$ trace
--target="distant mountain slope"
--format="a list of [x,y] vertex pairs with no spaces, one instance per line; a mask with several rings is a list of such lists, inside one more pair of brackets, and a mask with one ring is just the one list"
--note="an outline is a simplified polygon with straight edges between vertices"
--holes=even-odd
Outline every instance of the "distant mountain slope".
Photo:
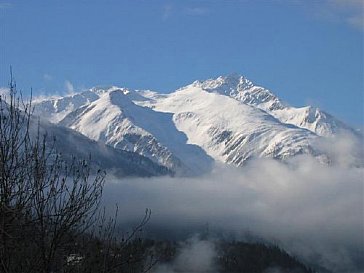
[[81,93],[67,96],[63,97],[59,97],[51,98],[44,100],[38,100],[40,101],[35,100],[33,103],[36,105],[35,110],[35,115],[41,116],[47,113],[47,119],[51,122],[56,123],[63,119],[66,115],[72,111],[77,109],[82,106],[88,104],[93,101],[99,98],[98,94],[93,90],[89,90]]
[[[54,145],[55,151],[60,153],[65,160],[69,160],[73,155],[78,159],[90,159],[94,169],[100,168],[104,170],[108,170],[108,175],[114,175],[118,177],[133,176],[140,177],[166,175],[173,175],[172,171],[165,167],[157,164],[149,159],[136,153],[114,149],[100,142],[94,141],[73,130],[46,122],[45,120],[40,123],[40,135],[47,134],[48,143]],[[32,127],[33,134],[34,136],[36,127],[35,123]],[[53,144],[53,139],[55,140]]]
[[[1,112],[2,120],[7,122],[2,125],[3,129],[2,131],[5,135],[4,140],[10,138],[21,141],[29,132],[29,138],[31,142],[40,141],[41,146],[45,140],[46,153],[51,153],[49,159],[56,155],[61,157],[64,161],[72,161],[74,157],[77,160],[86,160],[91,166],[91,173],[101,170],[107,170],[108,174],[118,177],[124,177],[128,176],[139,177],[143,177],[167,175],[175,175],[173,171],[166,167],[156,163],[149,159],[137,153],[114,149],[101,142],[94,141],[74,130],[50,122],[44,119],[40,119],[37,115],[26,116],[31,113],[24,110],[19,106],[19,112],[12,102],[11,107],[6,101],[1,101]],[[17,144],[20,148],[24,146],[24,141]]]

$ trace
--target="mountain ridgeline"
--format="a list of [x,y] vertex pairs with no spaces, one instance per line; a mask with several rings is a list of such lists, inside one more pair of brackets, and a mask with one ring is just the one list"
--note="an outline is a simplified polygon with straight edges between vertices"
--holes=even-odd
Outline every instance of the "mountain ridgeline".
[[[57,135],[65,126],[70,134],[83,134],[84,142],[79,135],[77,147],[88,147],[90,142],[103,145],[114,155],[108,162],[113,162],[112,168],[116,169],[127,161],[124,154],[139,156],[135,162],[144,161],[143,173],[153,175],[197,175],[210,171],[215,161],[240,166],[244,165],[249,159],[266,157],[283,160],[299,155],[306,154],[312,155],[322,162],[329,162],[329,158],[316,144],[320,139],[332,137],[339,133],[357,134],[354,130],[329,114],[311,106],[296,108],[284,103],[267,89],[255,85],[243,76],[233,75],[202,81],[196,81],[169,94],[163,94],[147,90],[132,90],[115,86],[94,88],[75,94],[62,97],[44,99],[35,101],[35,114],[45,118],[53,124],[47,127],[57,128]],[[94,150],[93,156],[98,158],[99,151]]]

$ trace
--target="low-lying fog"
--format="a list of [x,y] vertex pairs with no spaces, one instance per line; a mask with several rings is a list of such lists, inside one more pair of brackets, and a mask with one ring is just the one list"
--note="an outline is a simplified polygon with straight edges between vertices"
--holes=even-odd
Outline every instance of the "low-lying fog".
[[[364,269],[363,187],[364,167],[352,167],[358,151],[362,152],[363,147],[348,137],[329,140],[320,145],[330,154],[333,161],[330,165],[319,164],[315,158],[304,156],[293,159],[287,164],[273,160],[263,159],[251,161],[244,167],[238,168],[218,165],[210,174],[194,178],[180,178],[160,177],[144,179],[125,179],[119,180],[109,177],[106,184],[104,198],[107,206],[119,205],[120,226],[141,219],[146,208],[152,209],[152,215],[147,227],[163,230],[172,238],[181,231],[189,230],[191,234],[200,231],[202,226],[208,225],[211,230],[240,239],[246,239],[246,233],[276,244],[305,261],[323,266],[335,272],[359,272]],[[197,247],[206,247],[211,250],[209,245],[198,244]]]

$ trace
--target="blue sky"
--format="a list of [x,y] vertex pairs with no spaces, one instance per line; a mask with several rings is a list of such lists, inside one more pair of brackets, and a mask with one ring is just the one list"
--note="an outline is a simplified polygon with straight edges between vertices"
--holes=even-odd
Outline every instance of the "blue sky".
[[318,106],[356,127],[362,127],[364,123],[363,36],[364,32],[363,19],[363,0],[225,0],[183,0],[155,1],[151,0],[109,1],[45,1],[41,0],[19,1],[0,1],[0,86],[7,86],[9,66],[12,64],[18,86],[26,93],[32,87],[35,95],[61,94],[97,85],[116,85],[139,89],[149,89],[168,92],[199,79],[205,79],[236,72],[244,75],[255,83],[271,90],[282,99],[295,106],[312,105]]

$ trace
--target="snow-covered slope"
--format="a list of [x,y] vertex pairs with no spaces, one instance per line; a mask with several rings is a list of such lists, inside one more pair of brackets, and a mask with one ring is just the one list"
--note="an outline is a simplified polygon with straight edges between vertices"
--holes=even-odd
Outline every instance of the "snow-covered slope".
[[154,111],[148,108],[136,105],[131,99],[136,99],[145,100],[141,96],[134,92],[123,89],[113,89],[98,95],[99,99],[74,111],[69,113],[60,123],[60,124],[75,130],[92,139],[101,141],[115,148],[138,153],[149,158],[154,161],[177,172],[190,173],[196,174],[210,169],[213,161],[199,146],[187,144],[187,138],[185,134],[177,130],[172,118],[172,114]]
[[38,100],[40,101],[35,100],[34,103],[36,105],[34,113],[36,115],[42,116],[47,113],[47,118],[50,122],[57,123],[65,117],[69,113],[99,98],[99,95],[94,91],[96,90],[91,89],[78,94],[71,95],[63,97],[59,97],[51,98],[44,100]]
[[102,142],[113,148],[137,153],[177,172],[198,174],[207,170],[211,167],[213,159],[223,162],[240,165],[250,158],[259,157],[269,157],[283,159],[300,154],[311,154],[325,161],[325,157],[312,143],[322,137],[331,136],[342,130],[353,131],[350,128],[330,115],[316,108],[311,107],[293,108],[284,103],[267,89],[256,86],[243,76],[234,75],[203,81],[197,81],[170,94],[160,94],[149,90],[137,91],[113,86],[94,88],[81,93],[61,98],[44,100],[36,103],[36,113],[52,121],[77,131],[91,139]]
[[[166,167],[162,166],[139,154],[126,151],[114,149],[100,142],[94,141],[79,133],[71,129],[61,126],[42,121],[39,129],[41,136],[46,132],[48,137],[47,138],[50,143],[50,146],[55,146],[55,152],[60,153],[65,160],[70,160],[73,156],[79,159],[90,159],[92,166],[92,170],[102,169],[107,171],[108,175],[114,175],[118,177],[134,176],[138,177],[143,176],[173,175],[174,173]],[[36,134],[37,126],[38,122],[34,122],[31,128],[34,130],[34,134]],[[56,142],[52,142],[54,138]]]
[[243,76],[237,75],[224,76],[226,77],[221,76],[215,79],[211,79],[204,81],[197,81],[192,84],[192,86],[199,87],[209,92],[214,92],[228,96],[229,96],[243,103],[262,109],[275,117],[282,122],[285,123],[294,125],[298,127],[307,129],[321,136],[331,136],[341,131],[348,131],[353,132],[353,130],[346,125],[329,114],[315,107],[310,106],[298,108],[292,107],[282,102],[272,93],[268,90],[262,87],[256,86],[250,81]]
[[272,157],[282,159],[296,155],[306,153],[318,155],[318,152],[311,146],[310,142],[318,137],[310,131],[285,124],[263,111],[248,105],[243,104],[229,97],[216,93],[208,92],[201,88],[195,85],[190,85],[162,98],[142,103],[148,105],[157,111],[169,113],[173,113],[173,119],[178,129],[184,132],[188,137],[188,142],[194,144],[201,146],[208,154],[219,161],[241,165],[248,159],[255,157]]
[[[50,122],[44,119],[40,119],[36,116],[31,116],[28,123],[28,118],[21,116],[28,113],[23,111],[16,112],[20,119],[7,119],[10,113],[14,113],[14,110],[9,111],[11,106],[6,101],[1,101],[1,120],[9,120],[12,126],[9,130],[9,126],[3,125],[2,133],[8,134],[16,132],[16,135],[12,134],[6,137],[14,137],[19,140],[26,136],[29,132],[30,141],[36,143],[37,140],[41,146],[45,140],[47,150],[50,154],[47,160],[52,160],[53,155],[60,156],[63,160],[72,162],[75,157],[78,160],[85,160],[91,165],[90,174],[92,175],[99,170],[107,170],[108,174],[118,177],[123,177],[130,176],[137,177],[169,175],[174,175],[173,171],[143,156],[136,153],[114,149],[100,142],[95,141],[71,129]],[[20,147],[25,146],[22,142]]]

